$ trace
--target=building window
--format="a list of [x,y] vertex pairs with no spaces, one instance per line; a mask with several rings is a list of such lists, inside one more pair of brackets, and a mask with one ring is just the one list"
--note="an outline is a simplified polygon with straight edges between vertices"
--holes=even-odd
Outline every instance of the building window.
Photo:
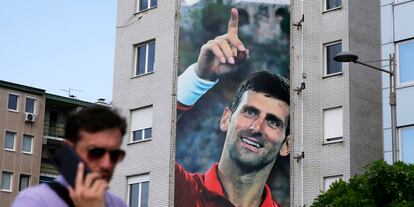
[[1,177],[1,190],[7,191],[11,191],[12,183],[12,181],[13,173],[9,172],[3,171]]
[[148,207],[149,193],[149,174],[143,174],[145,175],[141,175],[130,177],[128,179],[128,198],[129,206],[132,207]]
[[36,99],[28,97],[26,97],[25,110],[25,112],[30,113],[34,113]]
[[323,119],[324,133],[324,139],[325,143],[340,141],[342,141],[343,137],[343,108],[341,107],[337,107],[339,108],[326,109],[323,111],[323,115],[324,121]]
[[147,43],[136,46],[135,50],[136,54],[135,65],[135,76],[136,76],[152,72],[154,71],[155,51],[155,41],[152,41]]
[[152,106],[138,109],[131,111],[131,142],[135,142],[145,140],[152,139],[152,127],[153,111],[153,107]]
[[157,0],[138,0],[137,6],[138,5],[137,11],[140,12],[144,10],[145,10],[156,7],[157,5]]
[[19,96],[15,94],[9,94],[8,99],[8,109],[13,111],[17,111],[18,109],[18,98]]
[[400,153],[401,160],[406,163],[414,164],[414,126],[409,126],[411,127],[406,127],[400,128]]
[[399,81],[399,85],[401,85],[414,84],[414,68],[413,70],[414,61],[413,57],[414,51],[414,40],[409,41],[398,44],[398,62],[397,66],[399,67],[398,77]]
[[4,147],[6,150],[10,150],[14,151],[15,150],[15,146],[16,134],[15,132],[6,131],[5,136]]
[[328,10],[334,9],[340,7],[341,7],[341,0],[326,0],[325,2],[326,6],[325,9]]
[[328,191],[329,189],[334,182],[338,181],[344,177],[341,175],[339,176],[331,176],[322,178],[324,179],[324,189],[323,189],[326,193],[327,189]]
[[29,187],[30,175],[28,175],[20,174],[19,185],[19,191],[21,191],[28,187]]
[[32,153],[32,148],[33,136],[28,135],[24,134],[23,137],[22,148],[22,152],[27,153]]
[[342,73],[342,63],[338,62],[333,59],[336,55],[342,51],[342,43],[340,42],[336,42],[327,44],[324,45],[325,57],[325,75],[330,75]]

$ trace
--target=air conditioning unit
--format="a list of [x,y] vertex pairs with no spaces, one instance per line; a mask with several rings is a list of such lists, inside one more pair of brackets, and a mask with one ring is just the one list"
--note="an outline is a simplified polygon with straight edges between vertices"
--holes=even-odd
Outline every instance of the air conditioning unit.
[[34,122],[36,118],[36,115],[32,113],[26,113],[25,116],[25,121],[28,122]]

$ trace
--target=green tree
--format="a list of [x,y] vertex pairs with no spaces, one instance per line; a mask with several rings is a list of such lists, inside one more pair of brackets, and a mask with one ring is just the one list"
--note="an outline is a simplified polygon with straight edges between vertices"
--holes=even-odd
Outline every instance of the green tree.
[[347,182],[340,180],[333,183],[328,191],[324,192],[316,198],[312,206],[316,207],[337,206],[390,206],[403,207],[414,206],[414,165],[401,162],[397,162],[393,165],[389,165],[383,161],[377,161],[368,167],[368,169],[364,174],[353,177]]

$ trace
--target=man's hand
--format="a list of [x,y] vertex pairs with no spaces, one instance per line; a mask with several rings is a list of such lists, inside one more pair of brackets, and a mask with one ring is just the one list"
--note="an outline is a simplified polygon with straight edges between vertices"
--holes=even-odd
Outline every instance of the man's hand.
[[224,74],[232,72],[236,70],[239,62],[243,62],[248,56],[248,51],[238,37],[238,11],[234,7],[231,11],[231,16],[228,25],[228,30],[226,34],[217,37],[213,40],[209,41],[201,47],[200,53],[198,58],[197,65],[195,71],[198,77],[205,80],[214,81],[220,76]]
[[74,190],[70,185],[68,188],[70,196],[76,207],[105,207],[105,200],[104,195],[107,189],[108,185],[107,181],[103,179],[100,179],[100,175],[98,173],[94,172],[87,174],[84,180],[84,163],[79,163],[76,177],[75,186]]

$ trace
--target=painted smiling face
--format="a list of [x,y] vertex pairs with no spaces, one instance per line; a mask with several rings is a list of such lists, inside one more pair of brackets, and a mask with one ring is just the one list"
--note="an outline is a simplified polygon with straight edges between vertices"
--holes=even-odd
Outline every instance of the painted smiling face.
[[236,110],[232,113],[230,109],[226,108],[223,114],[221,122],[221,130],[227,131],[225,145],[223,150],[227,150],[230,158],[233,161],[244,171],[254,171],[261,169],[274,161],[283,141],[289,113],[289,107],[287,103],[263,93],[249,90],[245,92]]

